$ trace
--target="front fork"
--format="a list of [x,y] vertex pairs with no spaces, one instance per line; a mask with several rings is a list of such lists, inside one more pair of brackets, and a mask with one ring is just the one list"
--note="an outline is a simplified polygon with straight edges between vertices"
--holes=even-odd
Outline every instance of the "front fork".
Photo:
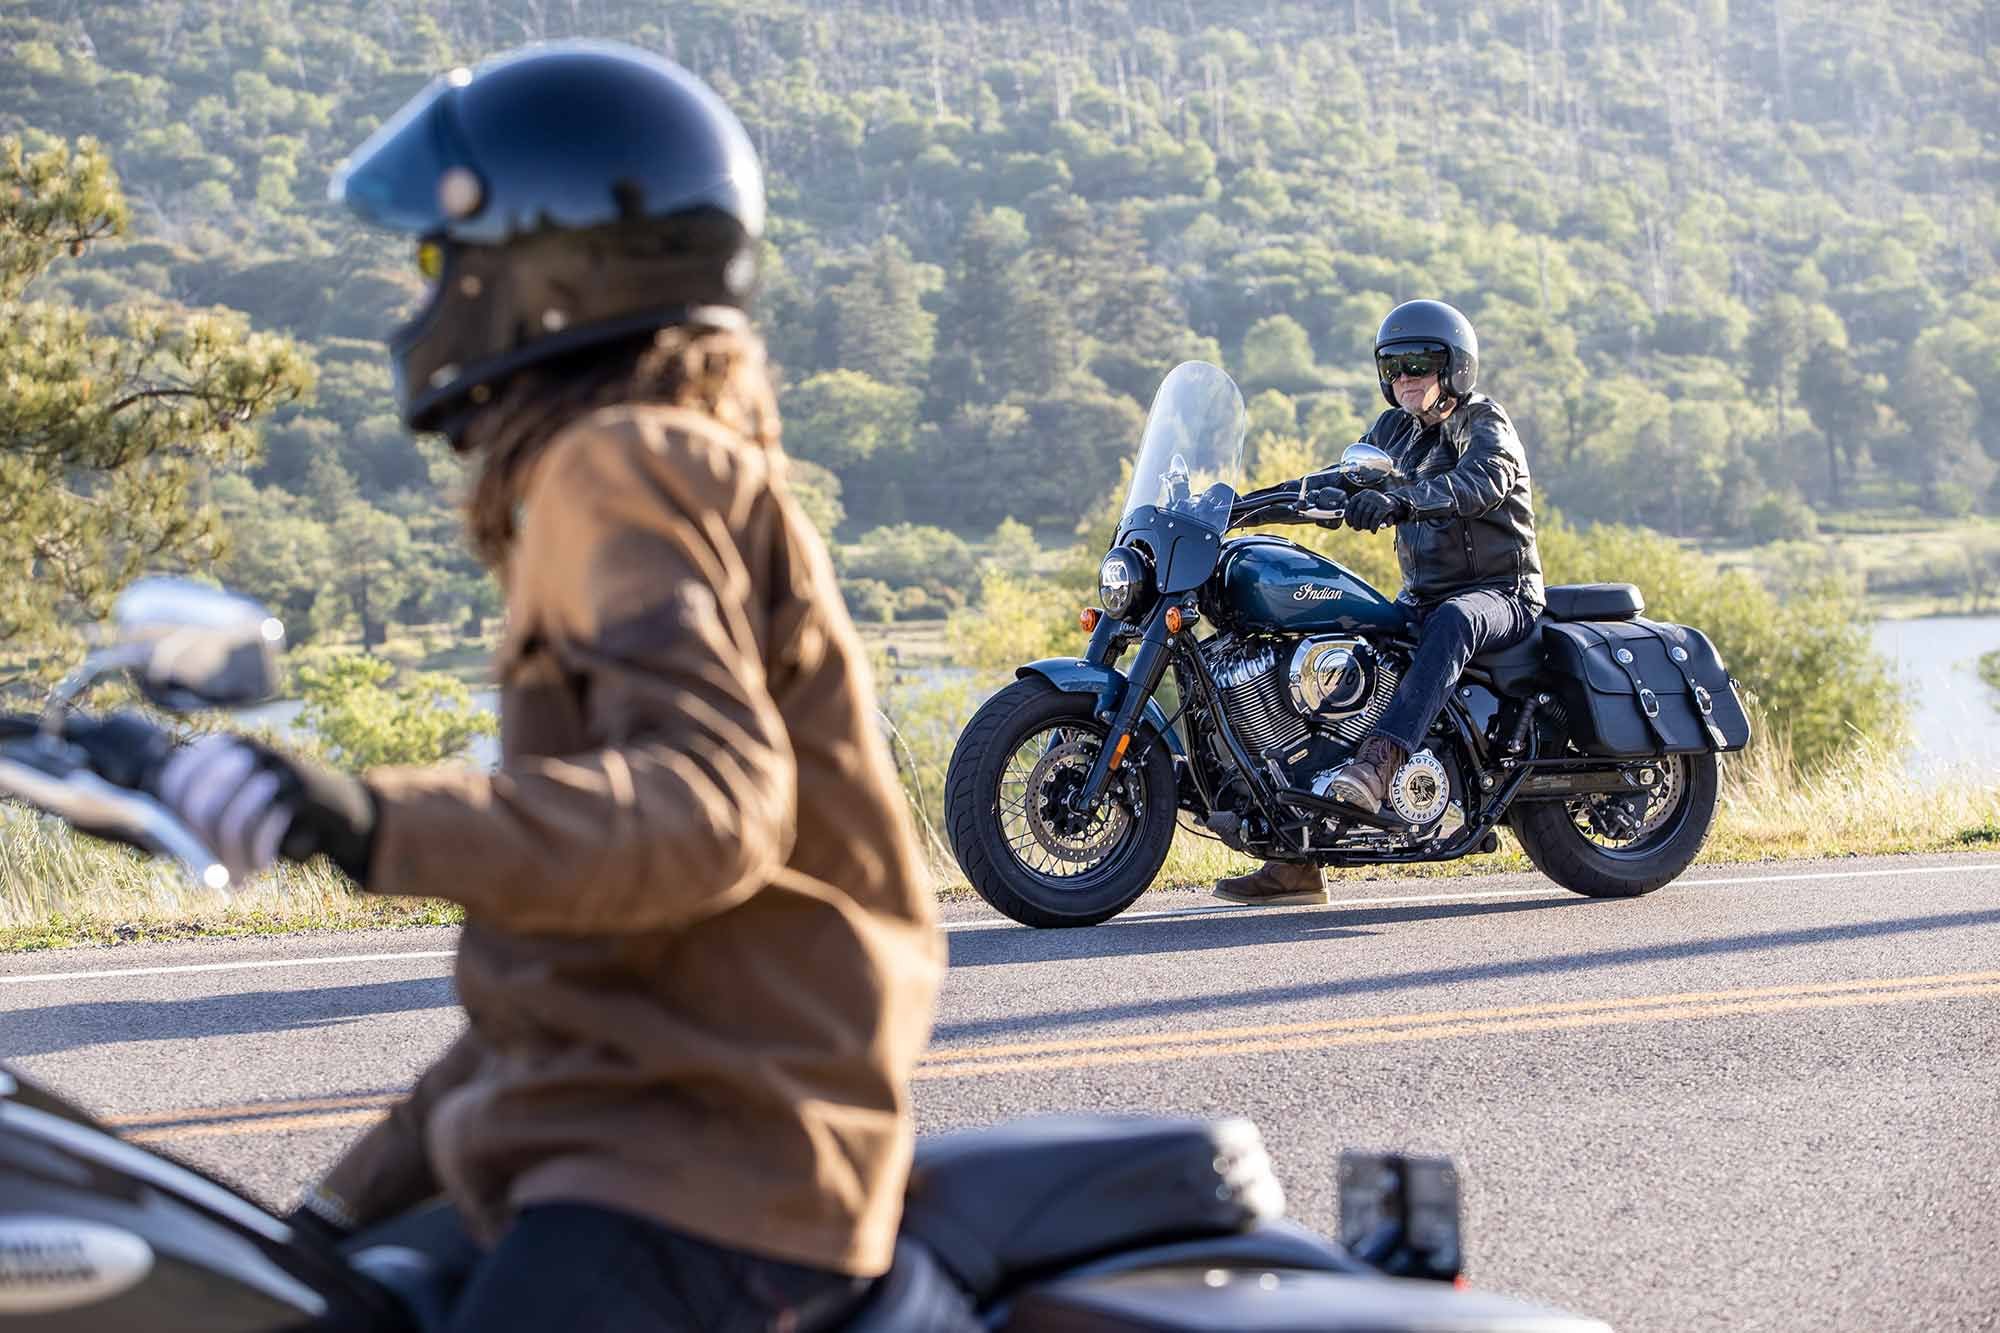
[[[1123,694],[1111,716],[1107,735],[1086,781],[1074,798],[1075,808],[1086,816],[1096,814],[1113,774],[1119,769],[1131,744],[1140,715],[1160,683],[1172,657],[1165,615],[1168,605],[1164,600],[1154,608],[1144,627]],[[1106,615],[1094,631],[1086,660],[1107,666],[1118,650],[1116,622]]]

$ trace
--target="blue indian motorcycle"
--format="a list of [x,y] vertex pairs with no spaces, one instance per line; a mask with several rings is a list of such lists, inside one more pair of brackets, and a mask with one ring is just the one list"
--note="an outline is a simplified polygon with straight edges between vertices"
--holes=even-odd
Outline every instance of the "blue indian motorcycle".
[[[1119,529],[1100,567],[1099,605],[1082,614],[1093,635],[1083,656],[1028,663],[969,722],[950,760],[945,797],[948,839],[968,879],[989,904],[1021,923],[1044,927],[1095,925],[1127,908],[1158,874],[1184,811],[1200,832],[1260,858],[1332,866],[1440,861],[1498,849],[1497,826],[1508,822],[1538,869],[1565,888],[1593,897],[1639,896],[1670,882],[1690,864],[1707,838],[1717,803],[1718,755],[1747,745],[1750,730],[1732,678],[1700,630],[1643,619],[1641,593],[1631,584],[1549,586],[1546,613],[1523,644],[1474,659],[1426,739],[1392,777],[1385,807],[1369,811],[1332,799],[1332,776],[1383,715],[1417,645],[1401,606],[1342,565],[1275,534],[1228,535],[1236,528],[1283,523],[1340,524],[1347,496],[1401,479],[1390,457],[1365,443],[1348,447],[1337,466],[1265,490],[1239,492],[1246,413],[1237,385],[1217,366],[1188,361],[1166,376],[1151,407]],[[1170,718],[1158,698],[1170,672],[1177,702]]]

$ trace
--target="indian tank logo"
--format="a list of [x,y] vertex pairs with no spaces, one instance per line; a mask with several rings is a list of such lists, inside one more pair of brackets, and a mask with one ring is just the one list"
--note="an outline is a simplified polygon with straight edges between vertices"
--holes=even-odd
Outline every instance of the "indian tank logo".
[[100,1302],[131,1289],[144,1279],[153,1266],[153,1251],[143,1239],[123,1229],[51,1215],[0,1216],[0,1316],[70,1309]]
[[1341,600],[1344,591],[1337,587],[1328,587],[1304,583],[1293,592],[1293,600],[1298,602],[1311,601],[1324,601]]

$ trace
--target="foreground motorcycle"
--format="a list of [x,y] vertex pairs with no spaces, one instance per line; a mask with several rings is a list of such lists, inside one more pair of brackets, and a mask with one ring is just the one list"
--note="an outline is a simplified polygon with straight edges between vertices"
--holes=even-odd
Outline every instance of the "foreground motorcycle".
[[[1466,1333],[1605,1333],[1601,1323],[1452,1285],[1461,1268],[1457,1177],[1443,1160],[1350,1152],[1341,1158],[1341,1244],[1284,1220],[1283,1193],[1251,1122],[1080,1115],[1039,1118],[919,1140],[893,1265],[843,1327],[850,1333],[956,1333],[960,1330],[1303,1333],[1309,1330],[1462,1330]],[[289,1225],[216,1180],[136,1145],[20,1074],[0,1066],[0,1333],[274,1333],[283,1330],[424,1332],[444,1328],[475,1253],[462,1242],[424,1245],[452,1230],[402,1218],[337,1248]],[[230,875],[198,838],[123,774],[99,772],[78,740],[97,722],[69,710],[91,683],[122,670],[157,704],[173,708],[244,706],[268,694],[283,631],[253,604],[189,584],[149,579],[119,598],[115,639],[61,685],[43,715],[0,717],[0,795],[180,862],[194,880],[226,894]]]
[[[1402,607],[1340,564],[1275,535],[1226,536],[1233,528],[1280,523],[1340,524],[1347,496],[1402,479],[1390,456],[1366,443],[1348,447],[1337,466],[1276,487],[1238,494],[1246,414],[1237,385],[1217,366],[1188,361],[1166,376],[1150,409],[1122,519],[1100,567],[1099,606],[1081,616],[1092,637],[1084,656],[1029,663],[973,716],[950,759],[945,796],[947,836],[965,876],[990,905],[1021,923],[1044,927],[1095,925],[1121,912],[1149,886],[1167,856],[1182,811],[1227,846],[1265,859],[1333,866],[1441,861],[1498,849],[1497,826],[1506,820],[1538,869],[1565,888],[1596,898],[1643,895],[1677,878],[1705,843],[1717,805],[1718,755],[1747,745],[1750,730],[1732,678],[1701,631],[1643,619],[1640,592],[1630,584],[1549,586],[1546,613],[1521,645],[1474,658],[1423,745],[1392,776],[1385,808],[1369,811],[1332,799],[1333,775],[1383,715],[1417,645]],[[1170,719],[1155,696],[1171,672],[1179,703]]]

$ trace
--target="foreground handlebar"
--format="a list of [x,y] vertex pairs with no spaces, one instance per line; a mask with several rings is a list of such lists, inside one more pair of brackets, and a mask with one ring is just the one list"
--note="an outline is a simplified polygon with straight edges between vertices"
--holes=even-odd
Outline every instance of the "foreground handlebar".
[[38,720],[9,715],[0,718],[0,796],[12,796],[85,832],[129,843],[147,851],[175,859],[193,882],[228,896],[230,875],[212,850],[160,802],[148,794],[110,782],[90,767],[88,757],[79,747],[41,736]]

